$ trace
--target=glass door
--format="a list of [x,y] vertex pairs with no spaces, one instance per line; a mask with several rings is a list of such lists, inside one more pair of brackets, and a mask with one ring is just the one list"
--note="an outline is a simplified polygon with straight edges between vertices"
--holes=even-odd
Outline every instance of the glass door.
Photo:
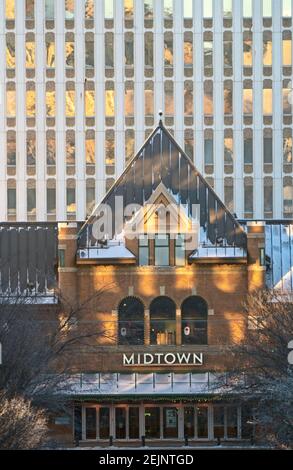
[[128,412],[128,429],[129,439],[138,439],[140,438],[139,427],[139,407],[129,407]]
[[213,414],[214,416],[214,438],[224,438],[224,416],[225,416],[224,412],[225,410],[223,406],[214,406]]
[[163,437],[166,438],[178,438],[178,409],[175,407],[164,407],[163,410]]
[[115,435],[116,439],[126,439],[126,408],[122,407],[116,407],[115,410],[115,427],[116,433]]
[[194,419],[195,415],[194,411],[194,407],[190,406],[192,407],[184,407],[184,437],[193,438],[194,438],[194,430],[195,432],[194,423]]
[[87,407],[85,410],[85,428],[86,426],[85,432],[86,430],[85,435],[86,439],[96,439],[96,423],[97,425],[96,417],[97,419],[96,412],[96,408],[92,407]]
[[148,438],[155,438],[159,439],[160,437],[160,407],[146,407],[145,410],[145,436]]
[[208,437],[208,407],[206,406],[198,406],[196,407],[197,419],[197,438],[200,439],[207,439]]
[[110,408],[108,407],[101,407],[99,410],[99,438],[102,439],[109,439],[110,433]]

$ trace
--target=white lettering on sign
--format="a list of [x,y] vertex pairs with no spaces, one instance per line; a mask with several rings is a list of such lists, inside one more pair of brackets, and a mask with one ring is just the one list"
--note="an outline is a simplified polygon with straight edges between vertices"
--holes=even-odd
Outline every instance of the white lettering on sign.
[[203,353],[133,353],[131,354],[123,354],[123,366],[137,366],[139,365],[144,366],[159,366],[182,365],[203,365]]

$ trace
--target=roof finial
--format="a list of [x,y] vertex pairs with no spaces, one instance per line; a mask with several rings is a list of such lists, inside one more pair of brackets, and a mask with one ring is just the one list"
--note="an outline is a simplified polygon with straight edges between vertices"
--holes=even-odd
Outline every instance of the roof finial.
[[159,114],[158,112],[159,116],[159,125],[162,126],[163,124],[162,120],[163,112],[160,108],[159,110]]

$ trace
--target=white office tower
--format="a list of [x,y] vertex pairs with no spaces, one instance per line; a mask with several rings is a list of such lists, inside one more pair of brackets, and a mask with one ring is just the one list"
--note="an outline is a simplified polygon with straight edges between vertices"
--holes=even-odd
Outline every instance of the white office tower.
[[163,122],[230,210],[240,218],[293,218],[292,127],[291,81],[292,77],[292,0],[0,0],[0,221],[84,220],[94,203],[102,197],[157,124],[159,109],[163,110]]

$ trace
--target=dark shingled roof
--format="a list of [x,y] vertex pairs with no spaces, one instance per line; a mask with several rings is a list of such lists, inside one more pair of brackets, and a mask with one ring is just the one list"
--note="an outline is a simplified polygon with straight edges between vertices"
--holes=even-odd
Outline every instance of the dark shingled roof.
[[[196,204],[200,206],[200,225],[206,233],[206,237],[211,244],[216,244],[216,240],[221,238],[225,245],[246,248],[246,235],[239,223],[226,207],[196,168],[191,160],[181,148],[160,121],[159,125],[153,132],[136,155],[130,162],[123,173],[117,180],[80,230],[79,237],[79,248],[95,245],[97,241],[92,237],[92,224],[97,219],[100,204],[108,204],[112,210],[113,228],[114,221],[118,219],[115,214],[115,196],[123,196],[123,207],[125,208],[128,204],[135,203],[143,206],[161,182],[179,203],[186,207],[190,216],[192,205]],[[122,227],[116,227],[116,233],[120,232]]]

